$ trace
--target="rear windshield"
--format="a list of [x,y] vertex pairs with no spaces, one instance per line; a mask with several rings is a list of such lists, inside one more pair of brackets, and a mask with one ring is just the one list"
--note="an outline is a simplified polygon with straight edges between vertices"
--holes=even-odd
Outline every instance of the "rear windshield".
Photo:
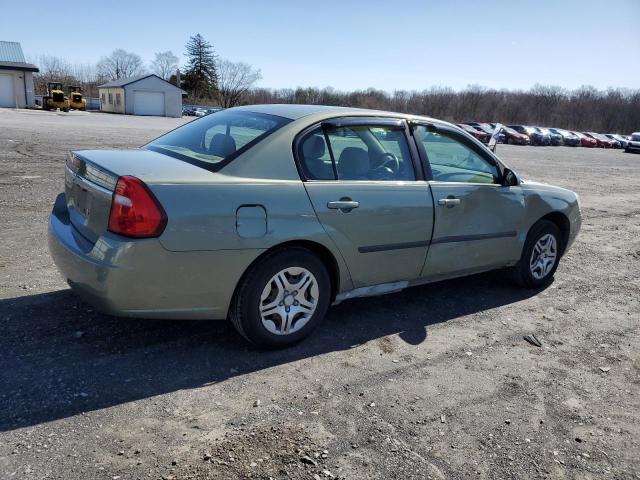
[[212,171],[217,171],[236,157],[256,144],[270,134],[292,120],[283,117],[253,112],[224,110],[206,116],[178,128],[152,141],[144,147],[196,165]]

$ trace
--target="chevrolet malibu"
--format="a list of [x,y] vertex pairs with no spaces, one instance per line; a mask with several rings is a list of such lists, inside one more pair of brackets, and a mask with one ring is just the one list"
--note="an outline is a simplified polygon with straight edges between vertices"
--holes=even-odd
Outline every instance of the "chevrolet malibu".
[[309,335],[331,305],[351,298],[391,293],[415,285],[497,269],[507,269],[517,284],[529,288],[542,288],[551,282],[561,257],[573,243],[582,222],[577,194],[568,190],[523,179],[468,133],[448,123],[425,117],[368,110],[298,105],[245,106],[221,111],[183,125],[138,149],[71,151],[65,164],[65,191],[58,196],[49,219],[49,247],[56,265],[74,291],[101,310],[118,316],[182,319],[230,319],[241,335],[257,346],[269,348],[285,347]]

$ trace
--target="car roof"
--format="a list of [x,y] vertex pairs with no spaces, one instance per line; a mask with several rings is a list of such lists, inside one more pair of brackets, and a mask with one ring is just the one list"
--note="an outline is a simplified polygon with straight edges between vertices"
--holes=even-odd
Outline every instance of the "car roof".
[[259,104],[257,105],[250,105],[233,108],[235,110],[242,110],[260,113],[275,115],[293,120],[296,120],[305,117],[317,115],[329,117],[336,115],[339,116],[351,114],[359,116],[365,115],[378,116],[396,116],[404,118],[417,118],[433,120],[444,123],[448,123],[441,120],[437,120],[426,116],[377,110],[336,106],[313,105],[299,104]]
[[316,105],[290,104],[261,104],[257,105],[249,105],[235,108],[235,110],[247,110],[253,112],[275,115],[293,120],[318,113],[327,113],[331,112],[340,113],[347,113],[353,111],[361,111],[362,109]]

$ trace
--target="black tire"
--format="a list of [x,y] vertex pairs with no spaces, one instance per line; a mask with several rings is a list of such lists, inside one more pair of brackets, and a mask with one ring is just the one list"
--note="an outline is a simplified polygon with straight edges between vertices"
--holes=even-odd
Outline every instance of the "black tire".
[[[231,322],[238,332],[251,343],[259,348],[272,349],[288,347],[300,341],[309,335],[325,315],[331,301],[331,282],[327,269],[321,260],[309,250],[299,247],[292,247],[281,250],[277,250],[261,259],[249,269],[241,281],[235,293],[229,313]],[[312,273],[316,280],[319,294],[315,311],[307,323],[298,330],[286,335],[278,335],[271,332],[263,324],[259,309],[262,292],[274,275],[283,270],[292,267],[301,267]]]
[[[545,287],[553,281],[553,277],[558,266],[564,247],[562,237],[560,230],[556,224],[547,220],[540,220],[533,225],[528,232],[519,263],[510,269],[511,279],[518,285],[525,288],[536,289]],[[530,260],[535,246],[538,241],[547,234],[554,235],[557,247],[555,262],[551,270],[543,278],[536,278],[531,271],[530,264]]]
[[506,143],[509,143],[507,144],[512,145],[514,142],[512,138],[510,137],[508,138]]

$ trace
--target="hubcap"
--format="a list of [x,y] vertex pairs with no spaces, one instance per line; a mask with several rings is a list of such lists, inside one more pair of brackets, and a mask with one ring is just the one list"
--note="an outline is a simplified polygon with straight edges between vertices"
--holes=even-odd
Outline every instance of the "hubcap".
[[271,278],[264,288],[261,296],[259,309],[263,325],[270,332],[277,335],[288,335],[301,329],[312,317],[317,307],[319,296],[319,289],[315,276],[305,268],[297,267],[289,267],[279,272]]
[[554,266],[557,258],[557,242],[555,236],[551,234],[545,234],[537,241],[533,249],[530,260],[530,270],[532,275],[535,279],[539,280],[547,276]]

